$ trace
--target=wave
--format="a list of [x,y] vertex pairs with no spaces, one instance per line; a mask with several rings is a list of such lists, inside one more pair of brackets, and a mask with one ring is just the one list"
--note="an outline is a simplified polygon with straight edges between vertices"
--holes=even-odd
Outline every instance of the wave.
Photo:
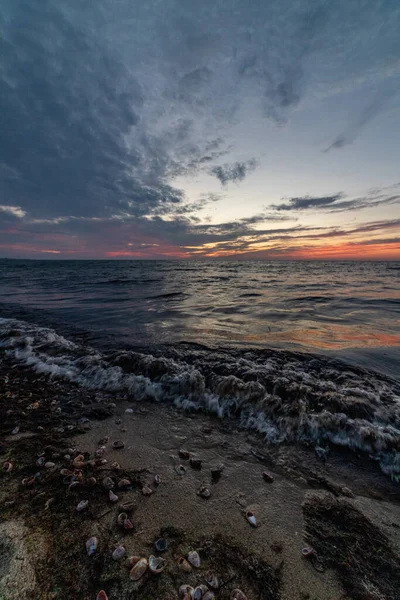
[[352,367],[343,362],[310,355],[271,350],[254,350],[210,349],[188,344],[152,348],[151,352],[128,350],[103,353],[67,339],[49,328],[36,326],[21,320],[0,318],[0,346],[16,361],[29,366],[38,372],[75,382],[86,387],[127,394],[133,401],[169,402],[184,410],[209,412],[220,417],[233,417],[239,420],[241,427],[260,432],[268,442],[277,444],[301,441],[313,444],[319,452],[332,444],[367,453],[378,462],[383,472],[396,480],[400,480],[400,386],[398,382],[364,369]]

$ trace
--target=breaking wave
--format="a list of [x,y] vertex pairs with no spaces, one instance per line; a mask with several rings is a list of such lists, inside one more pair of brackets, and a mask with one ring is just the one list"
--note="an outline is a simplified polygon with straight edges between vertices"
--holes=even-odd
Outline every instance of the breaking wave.
[[0,319],[0,345],[14,360],[29,366],[41,373],[75,382],[86,387],[127,394],[132,401],[152,400],[159,402],[169,402],[184,410],[202,410],[223,417],[239,419],[241,426],[259,432],[271,443],[303,441],[314,444],[318,452],[324,452],[330,443],[367,453],[378,462],[383,472],[400,481],[400,385],[395,381],[373,372],[350,366],[342,362],[305,354],[268,350],[209,349],[193,345],[160,346],[142,351],[131,350],[104,352],[70,341],[53,330],[13,319]]

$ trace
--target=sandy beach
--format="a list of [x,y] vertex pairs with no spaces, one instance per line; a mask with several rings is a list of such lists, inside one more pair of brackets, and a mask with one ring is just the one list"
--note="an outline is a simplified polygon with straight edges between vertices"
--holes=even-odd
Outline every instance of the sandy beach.
[[[210,570],[218,579],[218,588],[210,588],[218,599],[229,599],[234,589],[241,589],[249,600],[260,598],[332,600],[342,598],[397,599],[400,570],[400,489],[364,456],[333,450],[324,462],[306,445],[267,446],[260,435],[240,430],[236,421],[178,411],[174,406],[143,403],[93,392],[59,380],[50,380],[25,368],[15,367],[3,356],[1,397],[2,451],[0,550],[1,554],[0,595],[5,600],[51,599],[92,600],[104,588],[110,600],[135,598],[179,598],[179,586],[207,584]],[[137,582],[130,580],[126,557],[160,555],[153,545],[158,538],[166,538],[168,546],[162,557],[168,560],[164,571],[156,576],[147,571]],[[73,461],[82,454],[81,482],[71,488],[63,483],[62,469],[74,469]],[[179,569],[177,561],[193,550],[199,551],[201,565],[188,573]],[[126,530],[116,523],[124,503],[132,503],[127,512],[134,528]],[[93,556],[87,554],[84,543],[94,535],[99,544]],[[118,501],[111,504],[104,480],[110,478]],[[124,558],[115,562],[111,555],[119,544],[127,550]],[[256,528],[246,520],[246,510],[256,516]],[[305,546],[314,549],[309,559],[301,555]],[[198,495],[203,486],[211,492],[208,498]],[[113,449],[114,441],[123,441],[123,449]],[[77,505],[87,500],[86,508],[78,513]],[[3,472],[6,461],[12,465],[11,472]],[[272,477],[272,483],[263,478],[264,470]],[[37,462],[43,453],[46,467]],[[158,485],[153,482],[156,474],[161,479]],[[129,480],[120,490],[119,481]],[[16,422],[21,429],[15,434]]]

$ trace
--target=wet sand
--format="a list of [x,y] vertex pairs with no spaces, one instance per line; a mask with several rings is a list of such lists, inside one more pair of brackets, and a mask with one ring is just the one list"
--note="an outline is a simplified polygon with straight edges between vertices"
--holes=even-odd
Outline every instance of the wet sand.
[[[10,371],[10,365],[3,365],[3,375],[8,372],[7,390],[12,383],[14,398],[2,395],[2,459],[16,463],[13,472],[1,475],[1,509],[0,554],[4,566],[0,571],[0,589],[5,600],[67,600],[95,600],[97,591],[105,588],[110,600],[127,600],[131,598],[177,598],[180,584],[204,584],[208,569],[215,571],[223,585],[215,591],[216,599],[228,600],[234,587],[242,589],[250,600],[265,598],[330,600],[345,597],[397,600],[397,579],[400,575],[400,487],[392,483],[365,457],[333,450],[324,463],[306,446],[267,446],[259,435],[239,430],[234,420],[224,420],[200,414],[188,414],[169,406],[143,403],[137,404],[40,378],[28,370]],[[163,556],[169,561],[162,575],[145,576],[137,583],[130,581],[125,563],[112,561],[111,554],[118,542],[124,545],[128,555],[148,556],[154,552],[154,541],[161,536],[168,538],[169,547]],[[102,437],[109,436],[104,455],[107,464],[85,465],[82,484],[68,492],[59,469],[72,466],[65,456],[72,448],[72,457],[85,452],[85,462],[92,460]],[[201,567],[188,574],[179,571],[175,559],[193,549],[200,549]],[[41,471],[40,482],[25,487],[20,482],[38,471],[36,458],[42,448],[56,466]],[[114,489],[120,501],[112,505],[101,481],[110,475],[116,484],[126,476],[132,484],[124,491]],[[116,520],[121,502],[133,501],[130,515],[134,528],[128,532],[118,527]],[[26,406],[35,387],[43,405],[43,415],[36,423]],[[24,424],[17,435],[8,435],[17,417],[6,413],[12,403],[22,412],[17,419]],[[194,469],[178,454],[183,448],[202,461],[202,470]],[[94,556],[86,556],[85,541],[95,534],[100,544]],[[361,549],[367,545],[383,559],[387,574],[382,576],[382,564],[375,573],[373,555]],[[316,549],[313,559],[302,558],[301,549],[310,544]],[[330,548],[340,548],[344,539],[345,562],[330,553]],[[23,574],[15,577],[18,554],[27,562]],[[224,465],[219,481],[211,482],[211,468]],[[203,482],[212,491],[208,500],[196,494]],[[258,520],[256,529],[245,518],[245,510],[251,510]],[[78,514],[76,507],[81,500],[89,500],[87,509]],[[334,508],[340,516],[336,523],[326,520]],[[374,539],[361,539],[364,531],[376,533],[376,549]],[[114,440],[122,440],[125,445],[120,451],[112,448]],[[261,475],[265,469],[274,477],[268,484]],[[98,483],[92,488],[84,482],[94,475]],[[147,497],[141,492],[147,484],[154,492]],[[186,471],[180,476],[174,468],[182,464]],[[110,468],[115,460],[120,464],[120,471]],[[155,473],[162,479],[158,486],[153,483]],[[90,423],[81,422],[82,414],[89,415]],[[44,430],[37,431],[38,421],[44,422]],[[329,525],[325,531],[323,540],[318,533]]]

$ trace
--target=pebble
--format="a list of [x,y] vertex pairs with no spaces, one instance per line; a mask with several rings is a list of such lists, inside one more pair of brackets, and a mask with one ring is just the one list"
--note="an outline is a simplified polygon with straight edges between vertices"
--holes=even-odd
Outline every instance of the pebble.
[[90,537],[86,542],[86,549],[89,556],[92,556],[95,552],[97,549],[98,545],[98,541],[97,537]]
[[[88,507],[89,502],[86,500],[79,502],[79,503],[76,508],[77,511],[80,512],[84,510]],[[77,482],[76,482],[74,483],[79,483]]]

